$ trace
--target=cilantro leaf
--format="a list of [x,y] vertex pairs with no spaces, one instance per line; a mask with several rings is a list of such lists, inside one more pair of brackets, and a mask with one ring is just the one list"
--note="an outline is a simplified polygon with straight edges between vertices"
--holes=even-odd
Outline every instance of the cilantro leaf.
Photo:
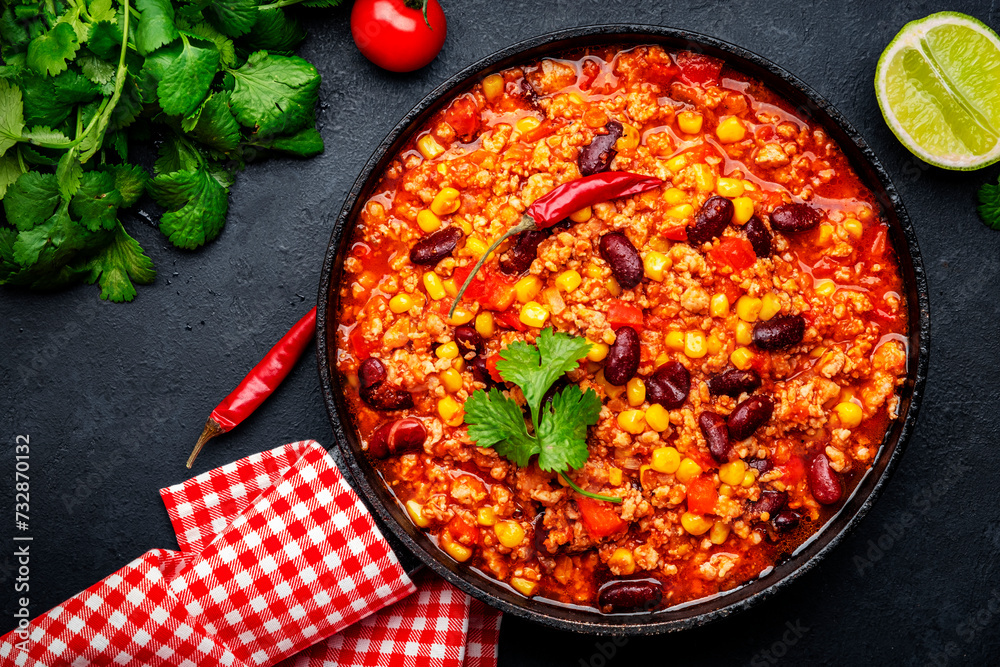
[[296,56],[271,56],[265,51],[259,51],[250,55],[246,65],[232,72],[234,84],[231,100],[233,111],[240,123],[264,134],[290,134],[314,123],[314,109],[317,102],[320,77],[316,69],[310,63]]
[[79,160],[77,147],[74,147],[63,154],[58,163],[56,170],[56,175],[59,192],[63,199],[68,200],[74,195],[79,188],[82,175],[82,166]]
[[528,434],[523,413],[518,405],[493,387],[488,394],[481,390],[474,392],[465,403],[465,420],[469,427],[469,436],[478,446],[494,448],[499,454],[523,467],[527,466],[531,457],[540,451],[537,440]]
[[78,190],[71,200],[70,211],[75,220],[79,220],[89,231],[96,231],[100,229],[112,229],[116,221],[117,212],[123,201],[121,194],[115,187],[115,180],[113,175],[107,172],[94,171],[83,174]]
[[185,170],[157,176],[149,185],[149,192],[158,203],[170,210],[161,217],[160,229],[175,246],[186,249],[194,249],[215,238],[222,229],[228,207],[228,189],[205,170]]
[[251,139],[250,145],[256,147],[279,151],[303,157],[311,157],[324,151],[324,143],[322,137],[314,127],[308,127],[291,136],[282,135],[269,137],[254,135]]
[[121,207],[130,207],[134,205],[144,192],[149,179],[147,172],[140,165],[123,164],[104,167],[105,170],[111,173],[114,179],[114,187],[119,193],[122,199]]
[[14,86],[5,80],[0,79],[0,156],[5,154],[7,150],[16,145],[21,136],[24,125],[24,121],[22,95],[20,89]]
[[97,56],[106,59],[111,59],[119,53],[123,37],[122,30],[115,21],[108,20],[99,20],[91,25],[90,34],[87,41],[87,48]]
[[576,385],[570,385],[554,396],[551,405],[543,410],[543,416],[539,425],[538,438],[540,445],[538,464],[541,469],[547,471],[562,471],[581,468],[589,456],[586,440],[588,425],[596,423],[601,410],[601,401],[591,388],[584,392]]
[[92,233],[71,218],[68,211],[68,205],[64,201],[51,217],[43,223],[19,234],[14,244],[14,258],[22,267],[31,267],[37,263],[47,270],[56,270],[73,258],[81,251],[87,251],[95,249],[107,242],[107,232]]
[[0,226],[0,284],[3,284],[9,277],[20,269],[13,256],[13,247],[16,240],[17,234],[15,230],[8,227]]
[[67,71],[55,77],[24,76],[20,84],[23,95],[25,124],[29,126],[40,125],[50,127],[56,127],[66,119],[77,104],[89,102],[101,94],[99,87],[82,75],[74,71]]
[[24,171],[18,158],[18,149],[9,150],[2,156],[0,156],[0,200],[4,197],[10,185],[14,183],[21,175]]
[[237,37],[246,33],[251,30],[257,20],[258,14],[257,4],[255,0],[214,0],[205,8],[205,12],[210,21],[222,32],[231,37]]
[[205,104],[195,126],[190,133],[203,144],[220,152],[231,152],[239,148],[241,137],[240,128],[229,106],[229,93],[222,92],[212,94]]
[[213,78],[218,68],[219,60],[219,53],[214,47],[204,48],[191,43],[186,35],[182,35],[182,42],[179,51],[170,66],[166,68],[157,88],[160,105],[166,114],[185,116],[194,110],[205,98]]
[[137,293],[132,281],[142,284],[151,284],[156,275],[152,262],[137,241],[127,233],[121,223],[117,222],[112,241],[96,255],[87,262],[86,267],[89,271],[89,275],[86,279],[89,284],[98,281],[101,288],[100,298],[118,303],[132,301]]
[[174,20],[174,9],[170,0],[136,0],[135,7],[142,15],[135,32],[135,41],[136,47],[140,54],[145,55],[151,53],[160,47],[170,43],[177,39],[178,35]]
[[115,13],[112,7],[112,0],[91,0],[88,6],[87,12],[92,22],[103,21],[113,21],[115,18]]
[[521,387],[532,414],[537,416],[544,396],[553,383],[567,372],[576,368],[579,364],[579,359],[584,358],[590,349],[590,345],[585,339],[555,332],[550,327],[543,330],[538,337],[536,347],[520,341],[513,343],[501,352],[501,359],[497,364],[497,370],[505,381],[513,382]]
[[55,174],[44,174],[36,172],[26,172],[18,178],[8,190],[3,200],[3,205],[7,219],[19,230],[23,232],[42,224],[51,217],[60,201],[60,194]]
[[246,38],[246,43],[253,49],[290,53],[305,37],[305,32],[299,23],[279,8],[259,11],[256,23]]
[[1000,177],[998,177],[998,184],[985,183],[978,191],[978,199],[979,203],[977,210],[984,224],[995,230],[1000,230]]
[[204,21],[200,21],[193,23],[184,25],[184,29],[188,32],[214,44],[220,55],[220,62],[227,67],[232,67],[236,62],[236,57],[235,46],[232,40]]
[[29,43],[27,53],[27,65],[40,74],[53,76],[67,69],[67,60],[73,58],[80,46],[76,32],[71,24],[63,22],[57,24],[46,33],[35,38]]
[[100,59],[95,56],[78,57],[76,61],[85,77],[100,87],[102,94],[109,95],[113,92],[116,66],[105,60]]

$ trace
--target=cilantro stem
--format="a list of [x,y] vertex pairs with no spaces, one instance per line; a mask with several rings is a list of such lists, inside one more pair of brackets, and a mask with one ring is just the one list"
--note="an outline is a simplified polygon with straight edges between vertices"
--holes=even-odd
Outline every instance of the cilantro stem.
[[584,496],[597,500],[610,502],[618,504],[623,502],[623,498],[602,495],[583,490],[576,484],[563,472],[559,472],[560,475],[567,484],[578,493]]

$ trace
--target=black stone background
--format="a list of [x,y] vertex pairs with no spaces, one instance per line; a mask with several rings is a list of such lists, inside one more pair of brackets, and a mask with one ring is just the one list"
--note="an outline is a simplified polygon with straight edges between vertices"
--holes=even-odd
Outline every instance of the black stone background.
[[[1000,28],[996,2],[834,2],[816,6],[784,1],[668,3],[645,0],[444,1],[450,29],[443,51],[430,66],[415,74],[389,75],[366,62],[350,41],[347,8],[305,12],[310,35],[300,52],[323,73],[319,122],[328,150],[312,161],[276,160],[251,166],[233,186],[228,224],[219,239],[195,253],[173,249],[141,213],[125,224],[152,256],[160,276],[129,305],[99,302],[97,288],[84,286],[45,296],[0,289],[0,592],[0,632],[13,629],[13,447],[16,434],[31,438],[31,614],[38,615],[153,547],[177,548],[157,490],[185,479],[184,461],[212,407],[315,300],[322,255],[342,199],[375,146],[405,112],[443,79],[494,50],[550,30],[606,22],[650,23],[694,30],[748,48],[792,71],[838,107],[874,148],[899,189],[916,227],[931,288],[932,337],[929,381],[916,432],[894,476],[866,520],[818,567],[765,603],[720,623],[678,635],[633,639],[619,647],[606,639],[555,632],[509,616],[502,621],[501,665],[708,664],[905,665],[1000,664],[1000,583],[995,555],[1000,544],[1000,508],[996,502],[999,347],[996,343],[1000,234],[983,227],[974,213],[975,188],[998,174],[998,167],[965,174],[928,168],[900,146],[881,118],[872,85],[878,55],[904,23],[938,10],[958,9]],[[198,472],[295,439],[314,438],[329,446],[332,438],[312,357],[305,357],[275,395],[236,432],[211,443],[196,464]]]

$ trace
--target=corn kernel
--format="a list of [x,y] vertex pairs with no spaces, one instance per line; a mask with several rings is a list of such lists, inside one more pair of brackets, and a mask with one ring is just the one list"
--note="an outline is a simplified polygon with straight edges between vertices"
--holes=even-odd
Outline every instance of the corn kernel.
[[728,497],[732,495],[733,487],[725,483],[720,483],[718,491],[720,496]]
[[706,337],[702,331],[698,330],[693,330],[685,334],[684,345],[684,354],[690,358],[701,358],[707,355],[708,350]]
[[759,314],[759,318],[765,321],[769,320],[779,313],[781,309],[781,302],[775,294],[769,292],[762,297],[762,305]]
[[618,425],[625,431],[634,435],[641,434],[645,429],[645,423],[644,412],[640,410],[630,409],[619,413],[617,420]]
[[430,522],[422,513],[423,505],[414,500],[410,500],[404,503],[408,514],[415,525],[421,528],[425,528],[429,526]]
[[666,210],[665,215],[668,217],[679,220],[688,218],[694,215],[694,207],[690,204],[679,204]]
[[466,240],[465,247],[472,255],[473,257],[478,258],[486,252],[489,246],[482,240],[476,236],[469,236]]
[[735,331],[735,337],[738,344],[746,346],[752,344],[752,335],[753,327],[748,323],[740,320],[736,322]]
[[576,211],[569,216],[571,221],[579,223],[588,221],[592,216],[592,209],[589,205],[588,207]]
[[434,198],[430,206],[430,210],[435,214],[439,216],[449,215],[456,212],[459,208],[461,204],[459,191],[451,187],[445,187],[440,190]]
[[713,522],[703,516],[694,514],[690,512],[685,512],[681,518],[681,524],[685,531],[692,535],[697,536],[701,535],[709,531],[713,527]]
[[863,234],[863,226],[861,222],[855,218],[847,218],[843,223],[844,227],[849,234],[856,239],[860,239]]
[[468,560],[472,555],[472,549],[454,540],[448,534],[446,530],[441,536],[440,543],[445,552],[457,561],[464,562]]
[[487,526],[493,526],[496,522],[496,516],[494,508],[490,506],[485,506],[478,509],[477,514],[477,521],[480,525]]
[[444,288],[447,295],[453,298],[457,297],[458,290],[458,286],[454,278],[449,278],[441,282]]
[[427,209],[423,209],[417,213],[417,223],[421,230],[427,233],[431,233],[438,230],[441,226],[442,222],[440,218],[431,211]]
[[723,464],[719,469],[719,480],[730,485],[741,485],[747,466],[744,461],[738,459],[731,462]]
[[583,271],[584,275],[588,277],[593,279],[600,278],[603,274],[603,270],[599,265],[591,263],[584,267]]
[[607,396],[611,399],[618,398],[625,391],[625,387],[613,385],[605,378],[604,373],[602,368],[595,377],[595,382],[601,386]]
[[817,296],[828,297],[834,294],[837,289],[836,283],[829,279],[821,279],[814,282],[813,286],[814,292]]
[[634,377],[626,383],[626,395],[629,405],[633,407],[638,407],[642,405],[645,400],[646,390],[644,381],[638,377]]
[[755,211],[755,205],[753,199],[743,196],[733,199],[734,211],[733,222],[738,225],[743,225],[747,223],[753,215]]
[[528,597],[533,596],[538,586],[537,582],[524,578],[515,576],[510,578],[510,584],[515,590]]
[[[671,360],[671,356],[664,352],[658,355],[654,361],[655,368],[659,368]],[[683,346],[683,337],[681,340],[681,346]]]
[[748,323],[752,323],[757,321],[763,304],[761,299],[751,297],[747,295],[743,295],[738,300],[736,306],[736,313],[741,320]]
[[730,532],[730,525],[721,520],[716,520],[712,527],[709,534],[709,538],[712,543],[716,545],[720,545],[724,543],[728,537]]
[[851,402],[843,402],[836,405],[835,409],[840,420],[841,424],[844,428],[855,428],[861,423],[863,415],[861,407],[855,403]]
[[636,565],[632,551],[623,547],[619,547],[612,553],[607,562],[608,567],[614,572],[620,575],[630,575],[634,573]]
[[465,370],[467,365],[465,361],[461,356],[452,361],[452,368],[453,368],[460,373]]
[[505,83],[502,75],[498,74],[491,74],[483,79],[482,86],[484,95],[490,103],[496,100],[504,93]]
[[723,348],[724,344],[722,340],[713,332],[707,337],[707,343],[708,353],[712,355],[716,354]]
[[720,293],[713,296],[710,302],[710,314],[714,317],[726,317],[730,311],[730,303],[728,298],[724,293]]
[[818,232],[817,244],[821,246],[825,246],[829,244],[833,236],[834,228],[832,224],[828,223],[824,223],[820,225]]
[[703,117],[701,113],[688,111],[684,111],[677,114],[677,120],[679,129],[683,132],[689,134],[696,134],[701,131],[703,122]]
[[744,186],[742,180],[726,177],[719,177],[716,183],[716,193],[721,196],[733,199],[744,195]]
[[426,134],[418,139],[417,144],[418,149],[425,159],[431,160],[443,154],[445,150],[431,134]]
[[668,428],[669,424],[669,413],[661,404],[652,404],[646,411],[646,423],[653,431],[662,432]]
[[676,476],[679,481],[683,483],[687,483],[700,475],[704,471],[696,462],[691,459],[686,457],[680,463],[676,471]]
[[743,488],[748,488],[752,486],[756,480],[757,476],[757,471],[750,469],[745,472],[741,485]]
[[735,367],[741,370],[748,370],[752,365],[754,354],[748,347],[739,347],[730,354],[730,361]]
[[465,236],[471,235],[473,230],[472,226],[470,222],[464,218],[458,217],[456,219],[456,223]]
[[495,525],[494,530],[501,544],[506,547],[510,548],[514,548],[520,545],[524,538],[525,532],[521,525],[514,521],[502,521]]
[[686,167],[688,163],[688,156],[686,153],[682,153],[669,159],[666,164],[667,168],[674,174],[678,173]]
[[560,274],[556,279],[555,283],[557,288],[564,292],[571,292],[577,289],[582,282],[582,276],[576,270],[570,269]]
[[623,480],[623,473],[621,469],[613,466],[608,469],[608,481],[611,486],[618,486],[622,484]]
[[520,311],[519,318],[522,323],[530,327],[542,328],[545,324],[549,316],[549,312],[539,303],[534,301],[530,301],[523,305]]
[[738,117],[730,116],[717,125],[716,134],[722,143],[733,143],[743,140],[746,134],[746,129]]
[[622,292],[622,288],[614,277],[612,277],[607,280],[605,285],[610,294],[615,297],[620,296]]
[[522,303],[526,303],[533,300],[540,292],[543,285],[541,279],[537,276],[533,275],[529,275],[517,281],[514,287],[517,300]]
[[461,414],[462,406],[450,396],[446,396],[438,400],[437,408],[439,416],[447,423],[449,423],[455,419],[456,415]]
[[712,192],[715,188],[716,181],[715,176],[708,165],[700,162],[693,167],[695,174],[695,183],[698,190],[705,193]]
[[677,449],[668,446],[666,447],[660,447],[653,450],[651,460],[651,467],[658,472],[671,474],[677,472],[681,463],[681,458]]
[[665,343],[667,347],[676,351],[680,351],[684,349],[685,345],[685,337],[683,332],[675,331],[669,331],[665,338]]
[[647,253],[643,259],[643,263],[645,276],[657,282],[662,282],[664,278],[664,273],[670,264],[670,259],[664,254],[656,251],[652,251]]
[[454,393],[460,390],[463,386],[463,382],[460,373],[452,368],[450,368],[440,373],[440,379],[446,391]]
[[495,322],[493,314],[490,312],[486,311],[477,315],[475,319],[475,330],[484,338],[488,338],[492,337],[495,331]]
[[460,356],[458,345],[455,341],[450,341],[437,347],[435,351],[436,356],[443,359],[453,359]]
[[622,136],[616,142],[615,146],[618,151],[627,151],[635,149],[639,145],[641,137],[637,128],[629,124],[623,124]]
[[518,120],[515,125],[516,129],[523,134],[537,128],[542,122],[537,118],[532,116],[528,116]]
[[393,313],[400,314],[408,312],[416,303],[412,295],[405,293],[401,294],[398,294],[392,297],[389,302],[389,308]]
[[[445,322],[451,326],[458,326],[471,322],[475,315],[472,311],[467,309],[463,306],[459,305],[455,310],[453,316],[447,319]],[[447,292],[447,282],[445,286]]]
[[682,190],[675,187],[672,187],[667,189],[663,196],[666,203],[672,206],[688,203],[688,195]]

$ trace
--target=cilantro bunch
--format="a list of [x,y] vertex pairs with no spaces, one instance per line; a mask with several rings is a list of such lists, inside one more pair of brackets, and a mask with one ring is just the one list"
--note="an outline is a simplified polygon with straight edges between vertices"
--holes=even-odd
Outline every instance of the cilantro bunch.
[[568,470],[582,468],[589,455],[586,441],[588,427],[597,423],[602,404],[594,390],[582,391],[579,386],[571,384],[553,395],[550,403],[543,401],[551,386],[566,373],[578,367],[579,360],[586,356],[591,346],[585,339],[554,332],[551,327],[541,331],[534,346],[522,341],[515,342],[503,350],[496,367],[503,380],[517,384],[521,389],[530,413],[531,432],[529,433],[524,413],[517,403],[496,388],[475,391],[465,403],[465,420],[470,438],[479,446],[492,448],[499,454],[521,467],[526,467],[533,456],[538,456],[538,465],[542,470],[558,472],[572,488],[583,495],[601,500],[621,503],[621,499],[583,491],[565,474]]
[[[226,220],[229,187],[246,162],[275,152],[307,157],[324,150],[314,116],[321,76],[311,64],[291,54],[306,33],[283,8],[300,0],[260,4],[255,0],[133,0],[63,0],[0,0],[0,201],[0,283],[46,290],[79,281],[99,282],[102,299],[129,301],[136,295],[134,283],[147,284],[156,276],[150,259],[119,221],[119,209],[132,207],[145,192],[165,209],[158,227],[179,248],[194,249],[218,236]],[[133,157],[155,143],[158,155],[150,175]],[[310,0],[305,6],[333,6],[341,0]]]
[[995,230],[1000,230],[1000,176],[996,184],[987,183],[982,185],[978,193],[979,204],[977,209],[983,223]]

